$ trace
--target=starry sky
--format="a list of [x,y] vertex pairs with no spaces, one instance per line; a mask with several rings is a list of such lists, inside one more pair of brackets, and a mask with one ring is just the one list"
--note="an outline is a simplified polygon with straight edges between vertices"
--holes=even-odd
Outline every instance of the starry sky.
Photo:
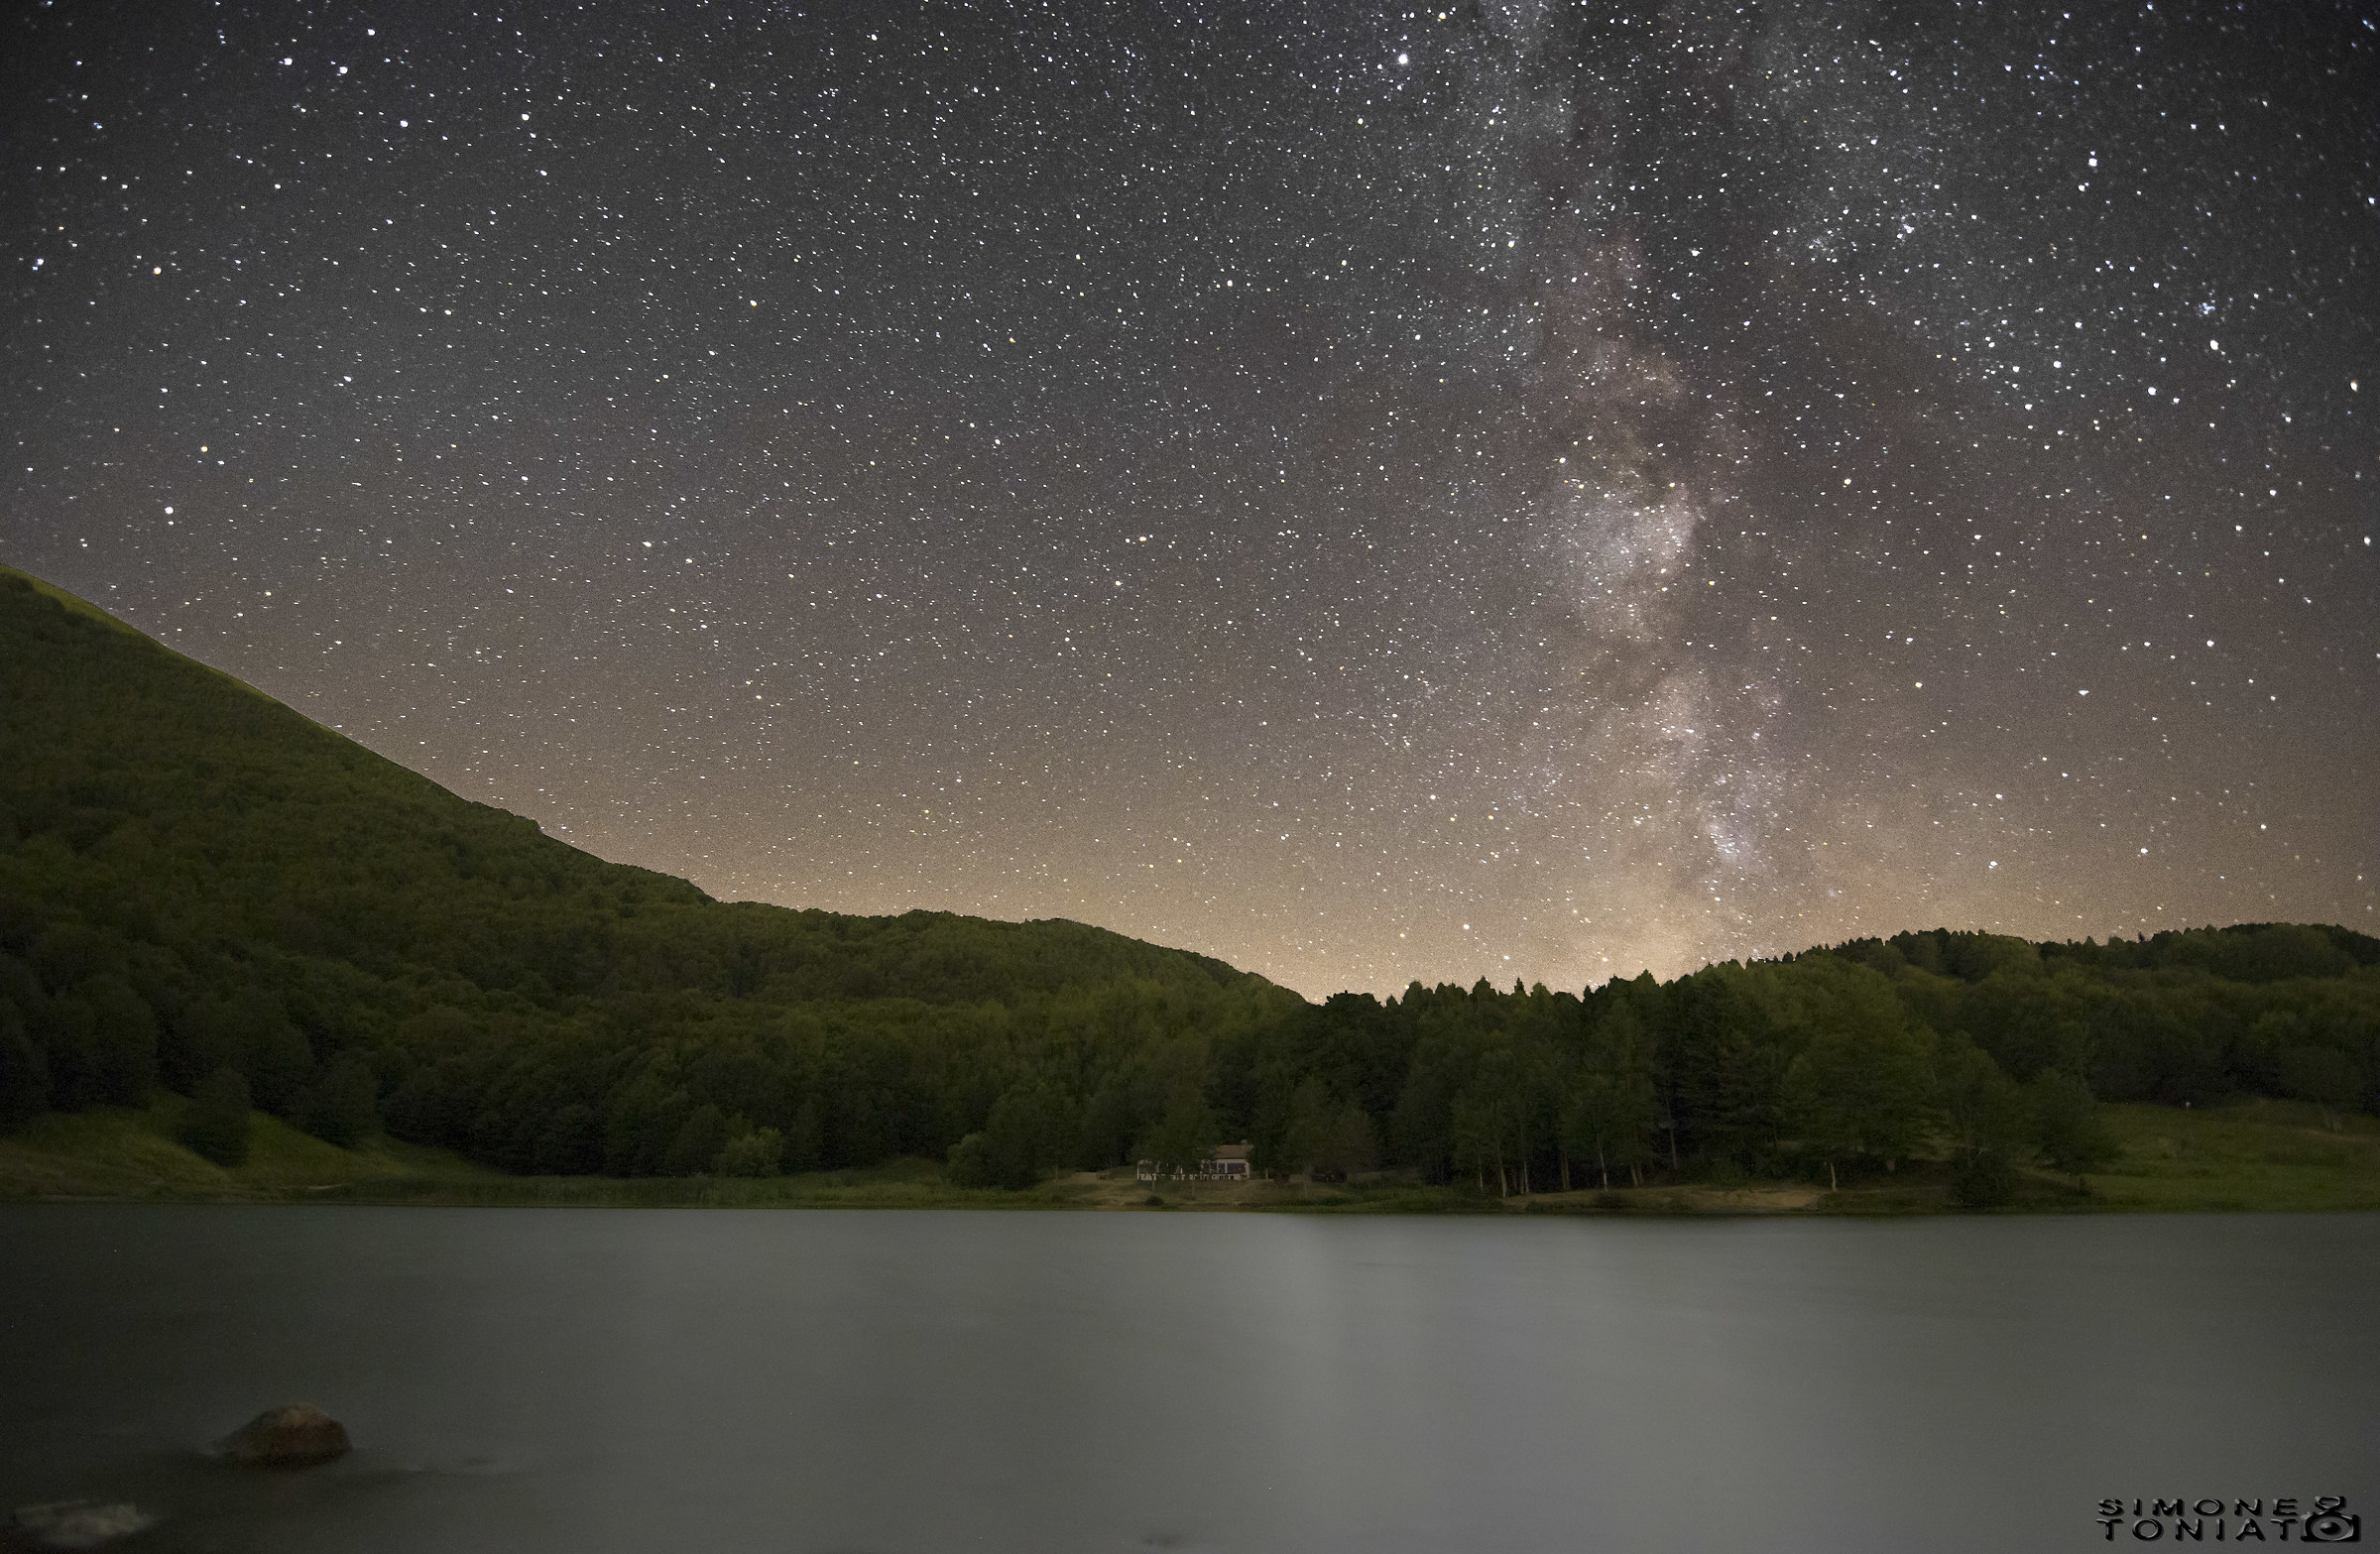
[[1069,917],[1219,956],[1311,995],[1482,977],[1565,987],[1936,924],[2058,938],[2272,918],[2380,928],[2380,31],[2363,5],[1476,2],[1451,9],[1302,2],[362,4],[19,5],[5,47],[5,482],[0,553],[406,765],[602,856],[684,875],[716,896],[852,911]]

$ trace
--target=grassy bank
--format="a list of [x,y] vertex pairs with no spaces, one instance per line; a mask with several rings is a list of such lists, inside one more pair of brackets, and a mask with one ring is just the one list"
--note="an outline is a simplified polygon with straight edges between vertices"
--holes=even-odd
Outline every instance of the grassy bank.
[[2104,1110],[2124,1144],[2122,1158],[2107,1176],[2090,1178],[2098,1206],[2121,1211],[2312,1211],[2380,1209],[2380,1119],[2349,1114],[2326,1119],[2320,1109],[2304,1103],[2259,1099],[2223,1108],[2187,1110],[2145,1105],[2110,1106]]
[[[865,1170],[759,1179],[506,1176],[445,1151],[382,1140],[356,1151],[334,1147],[261,1114],[253,1116],[250,1159],[236,1168],[217,1167],[174,1141],[185,1100],[168,1095],[146,1110],[106,1109],[42,1117],[24,1134],[0,1139],[0,1200],[283,1201],[473,1206],[1075,1209],[1088,1211],[1692,1215],[1892,1215],[1950,1211],[1945,1168],[1926,1160],[1829,1190],[1802,1182],[1684,1183],[1497,1197],[1467,1184],[1435,1187],[1391,1179],[1345,1184],[1138,1182],[1130,1171],[1074,1174],[1025,1192],[953,1187],[930,1161],[902,1160]],[[2009,1212],[2165,1212],[2380,1210],[2380,1120],[2353,1115],[2327,1119],[2314,1106],[2258,1099],[2203,1111],[2127,1104],[2103,1109],[2123,1145],[2121,1157],[2080,1191],[2072,1180],[2030,1170]]]
[[382,1139],[355,1151],[330,1145],[263,1113],[251,1114],[249,1160],[235,1168],[219,1167],[178,1143],[174,1135],[190,1102],[166,1093],[145,1110],[106,1108],[42,1115],[20,1134],[0,1138],[0,1200],[79,1198],[213,1201],[302,1200],[350,1192],[360,1185],[504,1183],[507,1177],[446,1151]]

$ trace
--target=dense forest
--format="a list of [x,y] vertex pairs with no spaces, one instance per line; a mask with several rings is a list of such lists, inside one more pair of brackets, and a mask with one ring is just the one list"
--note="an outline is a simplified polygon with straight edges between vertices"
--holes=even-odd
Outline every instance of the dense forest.
[[2370,1112],[2380,1100],[2380,941],[2337,927],[2267,924],[2048,945],[1942,929],[1589,989],[1412,987],[1393,1000],[1345,993],[1318,1005],[1216,961],[1068,922],[1003,923],[930,912],[870,919],[713,900],[682,881],[589,857],[514,815],[464,800],[47,585],[0,567],[0,1132],[54,1109],[139,1104],[159,1086],[193,1098],[184,1136],[201,1151],[236,1152],[251,1105],[343,1143],[381,1129],[522,1173],[765,1175],[926,1155],[964,1181],[1023,1186],[1060,1167],[1199,1159],[1218,1139],[1249,1138],[1263,1169],[1337,1174],[1386,1167],[1501,1192],[1659,1178],[1841,1177],[1947,1157],[1968,1202],[1993,1202],[2032,1158],[2082,1173],[2104,1151],[2092,1098],[2206,1105],[2237,1095],[2278,1095]]

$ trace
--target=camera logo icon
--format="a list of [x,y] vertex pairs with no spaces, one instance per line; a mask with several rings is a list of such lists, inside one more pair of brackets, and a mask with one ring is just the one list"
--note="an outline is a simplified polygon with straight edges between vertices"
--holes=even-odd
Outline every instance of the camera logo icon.
[[2360,1543],[2360,1515],[2336,1511],[2319,1511],[2306,1519],[2301,1528],[2301,1541],[2309,1543]]

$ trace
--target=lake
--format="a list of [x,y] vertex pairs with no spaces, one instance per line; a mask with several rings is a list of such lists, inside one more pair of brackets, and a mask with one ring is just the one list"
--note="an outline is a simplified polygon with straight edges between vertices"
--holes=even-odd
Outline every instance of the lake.
[[[77,1496],[135,1500],[169,1518],[126,1551],[739,1551],[1139,1550],[1420,1551],[2050,1550],[2106,1546],[2095,1502],[2139,1496],[2265,1500],[2330,1494],[2370,1512],[2380,1469],[2380,1216],[1669,1221],[1154,1214],[771,1212],[27,1205],[0,1208],[0,1506]],[[203,1448],[268,1405],[307,1400],[346,1422],[357,1449],[341,1463],[299,1474],[249,1474],[207,1462]]]

